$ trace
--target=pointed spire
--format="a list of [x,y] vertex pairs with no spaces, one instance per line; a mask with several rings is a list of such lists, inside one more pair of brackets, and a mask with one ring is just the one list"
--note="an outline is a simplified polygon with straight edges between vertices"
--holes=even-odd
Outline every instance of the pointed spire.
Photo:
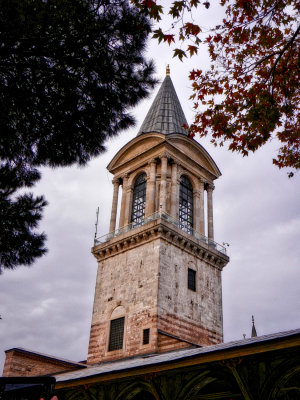
[[154,132],[165,134],[177,133],[187,135],[188,134],[187,130],[183,128],[183,125],[188,125],[170,76],[170,68],[167,64],[166,71],[166,76],[152,104],[140,129],[138,135],[145,133]]
[[252,328],[251,337],[257,337],[257,334],[254,321],[254,317],[252,314]]

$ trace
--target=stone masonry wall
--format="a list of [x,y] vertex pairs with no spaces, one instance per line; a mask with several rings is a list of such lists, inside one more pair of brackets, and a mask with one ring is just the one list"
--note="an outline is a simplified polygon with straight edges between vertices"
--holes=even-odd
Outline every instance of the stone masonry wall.
[[28,354],[14,350],[6,351],[6,356],[5,363],[3,371],[3,377],[28,376],[34,376],[57,373],[58,372],[68,371],[78,369],[78,366],[66,363],[67,362],[56,360],[52,360],[48,358],[33,354]]
[[191,346],[189,343],[182,341],[160,333],[158,333],[158,353],[164,353],[162,352],[172,351],[176,349],[186,348]]
[[[142,245],[137,245],[133,248],[111,256],[99,262],[98,266],[92,322],[87,363],[91,364],[106,360],[110,360],[156,351],[157,343],[157,334],[156,330],[157,318],[158,267],[159,261],[159,240],[152,240],[147,243],[143,242]],[[111,315],[117,307],[124,307],[125,327],[123,350],[108,351],[108,345]],[[147,346],[142,344],[143,329],[150,328],[150,342]]]
[[[175,336],[199,345],[208,345],[222,342],[223,337],[222,318],[222,302],[221,271],[203,260],[201,260],[194,255],[162,239],[160,247],[159,293],[158,302],[158,329]],[[188,290],[188,267],[196,271],[196,291]]]

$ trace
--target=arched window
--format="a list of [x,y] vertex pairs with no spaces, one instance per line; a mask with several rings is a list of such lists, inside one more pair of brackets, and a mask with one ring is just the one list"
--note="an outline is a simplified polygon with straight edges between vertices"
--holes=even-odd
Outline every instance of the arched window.
[[186,176],[182,176],[180,180],[179,203],[179,227],[188,233],[192,233],[193,223],[193,190],[192,185],[190,181]]
[[117,306],[113,311],[111,315],[110,326],[109,338],[108,351],[110,351],[119,350],[123,348],[124,333],[125,319],[125,308],[122,306]]
[[134,227],[139,226],[143,224],[145,215],[146,193],[146,173],[141,173],[143,174],[139,175],[135,182],[133,192],[132,210],[131,217],[131,221]]
[[123,317],[119,317],[121,318],[117,318],[110,321],[110,327],[109,346],[108,351],[118,350],[123,348],[124,327],[125,318]]

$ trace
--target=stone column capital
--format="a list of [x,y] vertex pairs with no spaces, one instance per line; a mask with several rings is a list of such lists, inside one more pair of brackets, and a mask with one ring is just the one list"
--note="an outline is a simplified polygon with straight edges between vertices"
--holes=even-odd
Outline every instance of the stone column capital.
[[212,192],[215,188],[214,184],[209,184],[208,182],[207,187],[207,191],[211,191]]
[[116,178],[116,177],[112,179],[112,182],[114,186],[119,186],[120,184],[120,178]]
[[163,153],[158,156],[158,157],[160,160],[165,159],[170,160],[171,158],[170,154],[166,152]]
[[127,173],[121,176],[122,187],[123,186],[125,185],[123,184],[127,184],[129,176],[129,174]]
[[197,179],[196,182],[196,187],[200,194],[204,192],[205,183],[203,179],[203,177],[202,179],[201,177]]
[[171,171],[173,171],[173,179],[175,180],[177,179],[178,171],[178,165],[176,161],[175,163],[173,159],[172,161],[171,167]]
[[156,166],[157,162],[157,159],[153,158],[154,159],[150,159],[148,162],[148,166],[149,165],[155,164]]

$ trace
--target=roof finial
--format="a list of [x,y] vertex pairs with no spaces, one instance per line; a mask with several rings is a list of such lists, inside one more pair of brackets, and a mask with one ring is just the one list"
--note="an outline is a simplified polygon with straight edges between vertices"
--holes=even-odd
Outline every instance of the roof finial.
[[257,337],[257,334],[254,322],[254,317],[252,314],[252,328],[251,337]]
[[166,76],[170,76],[170,68],[169,63],[166,68]]

